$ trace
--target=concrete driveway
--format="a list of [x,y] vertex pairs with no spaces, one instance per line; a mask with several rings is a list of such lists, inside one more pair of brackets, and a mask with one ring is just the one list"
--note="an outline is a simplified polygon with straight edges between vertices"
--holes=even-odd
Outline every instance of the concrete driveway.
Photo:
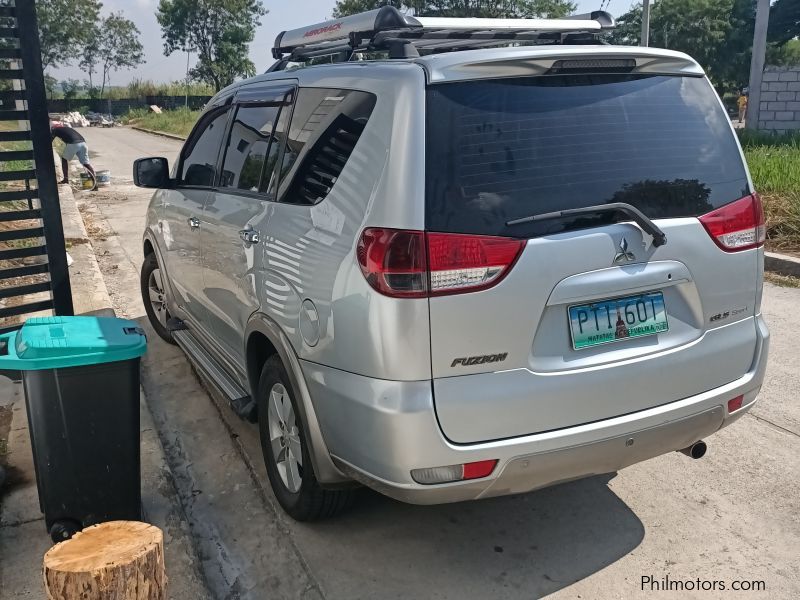
[[[150,349],[144,364],[144,385],[148,401],[168,457],[211,589],[220,598],[305,597],[339,599],[366,598],[622,598],[651,597],[658,588],[649,583],[683,582],[684,592],[656,594],[666,598],[800,598],[800,406],[797,401],[800,390],[800,290],[767,285],[763,306],[773,337],[767,381],[756,409],[733,426],[710,438],[708,457],[696,462],[676,453],[625,469],[615,476],[596,477],[521,496],[454,505],[423,507],[405,505],[364,490],[354,510],[335,520],[307,525],[293,523],[279,512],[267,482],[255,426],[244,423],[206,393],[180,351],[149,334]],[[173,159],[180,144],[126,129],[85,131],[96,167],[112,169],[113,187],[94,193],[80,193],[83,210],[117,312],[145,322],[138,281],[145,210],[150,194],[130,185],[130,162],[140,155],[161,155]],[[762,592],[730,590],[740,580],[747,586]]]

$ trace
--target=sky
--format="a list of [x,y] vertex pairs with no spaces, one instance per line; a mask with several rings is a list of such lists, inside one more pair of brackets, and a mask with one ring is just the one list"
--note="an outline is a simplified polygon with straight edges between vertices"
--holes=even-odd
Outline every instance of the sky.
[[[185,76],[187,59],[186,54],[174,53],[169,57],[164,57],[160,26],[155,17],[158,0],[103,0],[103,15],[113,12],[123,12],[125,16],[135,22],[141,33],[140,39],[144,47],[146,62],[133,70],[122,70],[111,74],[111,85],[125,85],[133,79],[151,80],[157,82],[181,81]],[[254,42],[250,45],[250,55],[258,73],[264,72],[272,63],[271,48],[278,33],[329,19],[336,0],[262,0],[269,13],[261,18],[261,25],[257,30]],[[51,69],[47,72],[60,80],[73,78],[83,81],[87,76],[74,65]],[[626,12],[634,0],[610,0],[608,11],[616,17]],[[579,13],[598,9],[603,0],[577,0]],[[194,64],[197,58],[192,55],[190,65]]]

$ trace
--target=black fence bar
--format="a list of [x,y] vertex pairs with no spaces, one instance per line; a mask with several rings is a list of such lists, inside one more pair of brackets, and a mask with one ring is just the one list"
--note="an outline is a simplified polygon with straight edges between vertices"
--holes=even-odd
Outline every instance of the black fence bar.
[[0,241],[6,241],[27,239],[43,237],[44,231],[43,227],[33,227],[35,228],[21,229],[14,229],[6,231],[0,231]]
[[31,219],[38,219],[42,217],[40,210],[36,209],[30,209],[32,210],[9,211],[0,211],[0,222],[6,222]]
[[13,131],[0,131],[0,142],[24,141],[28,141],[31,139],[30,132],[26,130],[19,131],[15,130]]
[[0,260],[5,260],[23,258],[42,256],[47,256],[47,247],[42,245],[8,249],[4,250],[0,250]]
[[51,300],[47,300],[6,308],[0,308],[0,317],[4,317],[13,316],[36,312],[54,308],[53,302]]
[[0,203],[5,202],[21,200],[30,200],[38,198],[38,190],[34,188],[33,189],[5,191],[0,191]]
[[33,150],[16,150],[12,151],[0,151],[0,161],[7,161],[30,160],[34,160],[34,154]]
[[50,282],[43,282],[20,286],[13,288],[0,288],[0,299],[4,298],[17,297],[30,294],[50,291]]
[[0,121],[27,120],[28,116],[28,111],[22,110],[0,110]]
[[40,274],[44,274],[49,272],[49,267],[45,262],[33,265],[28,265],[21,267],[17,267],[4,269],[0,269],[0,279],[7,280],[21,277],[25,277]]
[[[23,100],[26,98],[24,90],[4,90],[0,92],[0,101],[6,103],[15,100]],[[20,49],[13,49],[13,52],[18,55],[20,54]],[[5,49],[7,50],[0,50],[0,52],[11,52],[12,50]],[[16,56],[12,58],[19,58],[19,56]]]
[[[0,181],[4,181],[27,180],[37,179],[37,173],[35,170],[25,169],[27,170],[8,171],[0,172]],[[51,157],[51,164],[52,162],[52,155]]]
[[20,47],[32,143],[34,150],[34,159],[41,214],[50,275],[53,310],[58,315],[70,315],[74,314],[62,220],[53,158],[49,119],[41,58],[35,2],[28,0],[17,0],[14,5],[20,38]]
[[[24,74],[22,69],[0,69],[0,79],[22,79]],[[3,29],[0,29],[0,38],[7,37],[11,37],[9,36],[3,35]]]

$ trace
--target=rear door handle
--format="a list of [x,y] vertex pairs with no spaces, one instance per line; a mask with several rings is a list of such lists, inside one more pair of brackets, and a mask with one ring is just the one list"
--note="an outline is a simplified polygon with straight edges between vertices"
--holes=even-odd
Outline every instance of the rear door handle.
[[259,232],[255,230],[251,229],[244,229],[239,231],[240,239],[244,242],[248,244],[255,244],[259,243],[260,239]]
[[200,221],[197,217],[191,217],[188,219],[188,223],[191,229],[196,229],[200,227]]

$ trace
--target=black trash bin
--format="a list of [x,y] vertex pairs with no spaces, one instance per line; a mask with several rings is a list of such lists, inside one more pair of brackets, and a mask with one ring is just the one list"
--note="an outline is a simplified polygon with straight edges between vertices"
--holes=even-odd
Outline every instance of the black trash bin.
[[121,319],[96,317],[46,317],[29,319],[20,330],[3,335],[0,345],[0,370],[22,372],[40,506],[53,541],[62,541],[88,525],[111,520],[141,520],[139,384],[139,362],[146,349],[145,333],[135,322]]

